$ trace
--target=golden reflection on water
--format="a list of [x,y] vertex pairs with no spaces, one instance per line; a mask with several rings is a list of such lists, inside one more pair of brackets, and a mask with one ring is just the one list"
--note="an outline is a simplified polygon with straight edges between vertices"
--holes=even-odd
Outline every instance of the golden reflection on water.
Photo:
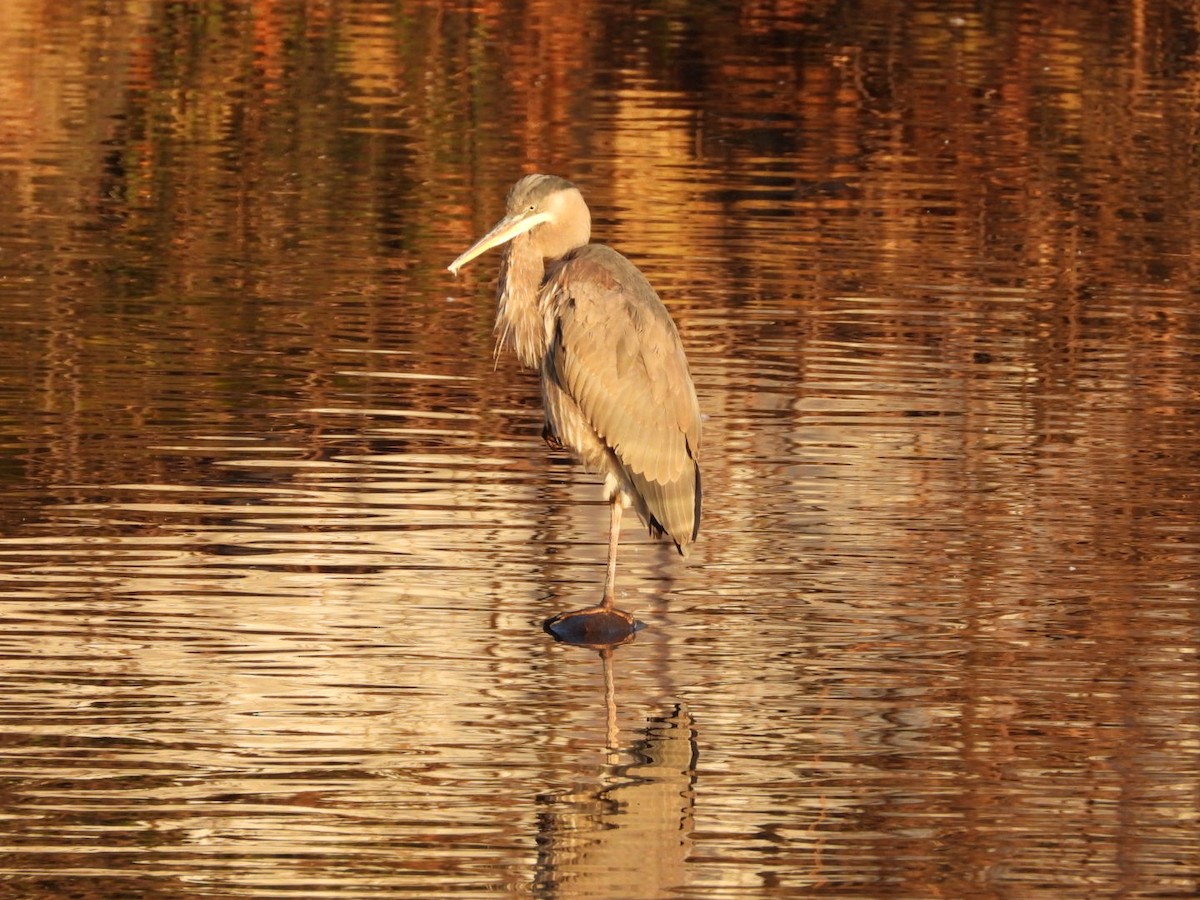
[[[593,3],[351,5],[57,3],[23,0],[0,23],[0,704],[0,892],[22,897],[359,895],[584,897],[1191,895],[1200,879],[1196,839],[1197,394],[1195,12],[1177,4],[891,3],[875,8],[750,2],[684,12]],[[617,598],[650,627],[604,656],[554,643],[540,628],[547,615],[595,602],[603,578],[605,511],[589,478],[541,445],[536,381],[493,352],[490,274],[449,282],[443,266],[496,215],[514,175],[537,168],[575,177],[596,213],[595,232],[641,264],[679,323],[705,411],[703,538],[686,563],[628,527]]]

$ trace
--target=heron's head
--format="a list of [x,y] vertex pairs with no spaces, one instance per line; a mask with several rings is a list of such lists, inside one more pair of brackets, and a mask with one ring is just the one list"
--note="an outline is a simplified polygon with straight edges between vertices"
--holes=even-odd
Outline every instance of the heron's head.
[[487,250],[527,234],[529,247],[546,259],[557,259],[573,249],[586,245],[590,238],[590,212],[579,190],[570,182],[560,177],[541,174],[531,174],[520,179],[508,193],[506,215],[486,234],[450,264],[449,271],[454,274],[462,267]]

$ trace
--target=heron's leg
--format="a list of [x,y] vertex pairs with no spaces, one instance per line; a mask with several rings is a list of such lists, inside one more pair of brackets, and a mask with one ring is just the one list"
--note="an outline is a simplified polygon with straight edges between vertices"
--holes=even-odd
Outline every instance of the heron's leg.
[[611,516],[610,525],[608,558],[606,582],[602,604],[605,608],[612,608],[615,601],[615,591],[616,563],[620,529],[623,512],[623,506],[619,493],[614,495],[610,501],[610,510]]

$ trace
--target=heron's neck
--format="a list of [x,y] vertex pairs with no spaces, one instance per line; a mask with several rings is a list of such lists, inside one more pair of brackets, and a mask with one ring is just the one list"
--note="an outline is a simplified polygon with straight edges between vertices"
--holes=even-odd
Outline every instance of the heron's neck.
[[500,270],[496,325],[498,354],[506,345],[511,344],[521,362],[527,367],[539,368],[548,346],[545,316],[540,301],[541,288],[545,273],[545,264],[541,254],[528,248],[526,236],[521,235],[511,242],[504,255]]

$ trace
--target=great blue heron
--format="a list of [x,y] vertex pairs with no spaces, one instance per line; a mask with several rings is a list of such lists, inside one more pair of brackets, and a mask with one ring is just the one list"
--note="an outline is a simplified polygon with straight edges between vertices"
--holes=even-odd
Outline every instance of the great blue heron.
[[604,475],[604,494],[611,508],[607,574],[601,609],[613,611],[617,552],[623,509],[632,506],[654,536],[669,535],[682,555],[698,535],[701,515],[701,479],[698,461],[701,425],[697,396],[677,331],[667,310],[641,272],[623,256],[607,246],[590,243],[591,215],[578,188],[556,175],[532,174],[517,181],[508,194],[506,216],[448,267],[452,274],[488,249],[504,244],[497,298],[497,354],[510,343],[524,366],[540,369],[545,415],[544,438],[573,451],[590,471]]

